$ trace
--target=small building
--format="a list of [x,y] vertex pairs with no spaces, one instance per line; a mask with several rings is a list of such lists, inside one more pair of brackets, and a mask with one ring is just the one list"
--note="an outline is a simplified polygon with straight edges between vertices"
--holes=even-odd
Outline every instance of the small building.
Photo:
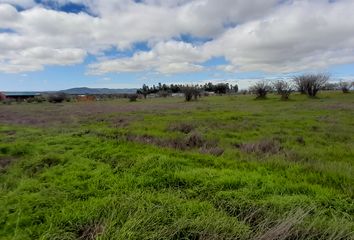
[[155,98],[159,97],[159,95],[155,93],[151,93],[147,95],[147,98]]
[[172,93],[171,96],[174,97],[184,97],[184,93]]
[[4,94],[6,99],[10,99],[18,101],[24,101],[28,99],[33,98],[37,96],[39,96],[42,94],[31,92],[6,92],[2,94]]

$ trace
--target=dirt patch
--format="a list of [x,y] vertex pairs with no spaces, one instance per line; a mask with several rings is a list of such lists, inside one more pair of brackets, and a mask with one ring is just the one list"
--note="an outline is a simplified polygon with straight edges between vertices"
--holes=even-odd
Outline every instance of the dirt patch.
[[[115,101],[106,102],[77,103],[53,104],[44,103],[42,104],[31,104],[1,105],[0,108],[0,123],[41,126],[46,126],[56,124],[77,124],[92,121],[105,121],[106,119],[101,116],[104,115],[141,112],[150,113],[156,112],[160,114],[164,111],[173,110],[181,110],[192,109],[196,107],[196,104],[186,104],[183,102],[139,102],[132,104],[127,102]],[[125,119],[119,119],[113,120],[113,124],[117,124],[120,126],[126,124]],[[109,116],[106,120],[110,121]],[[119,122],[121,120],[124,122]]]

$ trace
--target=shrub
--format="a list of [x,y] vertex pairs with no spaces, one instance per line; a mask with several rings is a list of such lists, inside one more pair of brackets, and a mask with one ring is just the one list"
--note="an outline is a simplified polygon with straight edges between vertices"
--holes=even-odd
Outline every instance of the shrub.
[[54,94],[50,94],[48,97],[48,101],[51,103],[61,103],[67,99],[67,97],[65,93],[56,93]]
[[311,97],[315,97],[317,95],[318,91],[324,88],[324,87],[327,83],[329,79],[329,75],[327,74],[321,73],[319,74],[304,74],[296,77],[295,76],[293,80],[297,87],[300,92],[305,93],[309,96]]
[[354,82],[345,82],[341,81],[339,84],[340,89],[344,92],[342,93],[349,93],[351,88],[352,88],[354,84],[352,83]]
[[291,85],[287,82],[283,80],[279,80],[275,82],[274,81],[273,86],[277,93],[278,94],[280,95],[282,100],[288,100],[290,95],[293,90]]
[[198,87],[192,86],[187,86],[182,89],[182,90],[185,96],[185,100],[187,101],[191,101],[193,98],[194,96],[194,100],[198,100],[197,99],[199,95],[200,94],[198,89],[196,88]]
[[138,94],[130,94],[128,97],[130,102],[136,102],[138,97]]
[[265,81],[261,81],[256,83],[249,88],[249,92],[250,92],[256,95],[257,99],[262,99],[266,98],[267,93],[272,90],[272,87]]

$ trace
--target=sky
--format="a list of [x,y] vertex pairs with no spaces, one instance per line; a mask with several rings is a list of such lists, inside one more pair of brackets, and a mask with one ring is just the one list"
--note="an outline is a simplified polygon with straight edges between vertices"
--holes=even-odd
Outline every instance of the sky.
[[169,83],[199,84],[207,82],[223,82],[236,83],[244,89],[254,82],[260,80],[289,79],[295,75],[308,72],[323,72],[330,73],[333,81],[346,80],[354,80],[354,0],[105,0],[0,0],[0,91],[36,91],[59,90],[77,87],[112,88],[136,88],[146,84]]

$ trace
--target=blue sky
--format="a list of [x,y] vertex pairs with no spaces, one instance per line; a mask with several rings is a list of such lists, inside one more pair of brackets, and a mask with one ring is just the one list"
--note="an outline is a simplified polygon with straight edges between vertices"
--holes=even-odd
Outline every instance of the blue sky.
[[22,0],[0,0],[0,91],[34,91],[57,90],[79,87],[136,88],[143,84],[172,83],[186,83],[223,82],[238,83],[242,89],[260,79],[288,78],[298,73],[322,71],[331,73],[333,82],[341,79],[354,80],[354,30],[351,26],[354,22],[354,2],[349,0],[329,1],[291,0],[287,1],[267,0],[239,1],[222,0],[218,1],[208,0],[144,0],[140,1],[124,0],[109,1],[83,0],[58,0],[44,1]]

